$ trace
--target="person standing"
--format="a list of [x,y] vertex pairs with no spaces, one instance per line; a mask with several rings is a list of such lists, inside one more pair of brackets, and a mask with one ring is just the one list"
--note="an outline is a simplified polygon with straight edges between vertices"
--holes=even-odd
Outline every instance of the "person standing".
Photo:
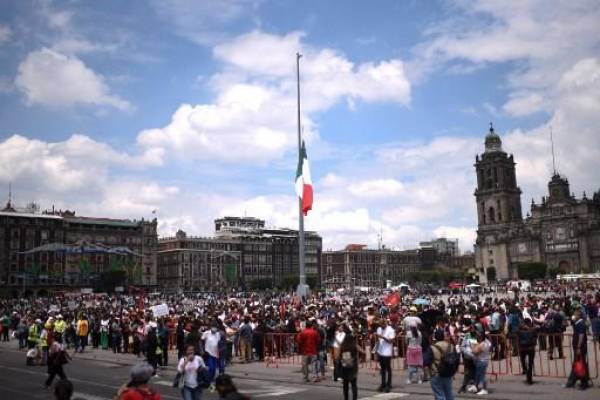
[[471,324],[463,327],[464,336],[461,343],[460,348],[462,355],[464,367],[464,372],[463,381],[458,393],[463,393],[466,391],[473,393],[477,392],[475,384],[475,365],[473,352],[473,348],[476,343],[476,338],[473,325]]
[[343,325],[339,323],[335,332],[333,340],[333,361],[334,367],[333,380],[337,382],[339,375],[339,371],[336,367],[339,365],[337,361],[339,357],[341,344],[342,344],[345,338],[345,333]]
[[242,363],[248,363],[251,361],[252,353],[252,339],[253,333],[252,328],[250,324],[250,318],[246,317],[243,324],[240,327],[238,331],[239,336],[240,356]]
[[393,346],[396,334],[394,329],[390,326],[385,318],[382,318],[379,326],[376,331],[377,345],[377,351],[376,351],[379,361],[381,380],[381,384],[378,389],[379,392],[384,392],[388,393],[391,391],[392,381],[391,361],[393,354]]
[[491,343],[485,336],[484,331],[477,331],[477,344],[474,346],[473,351],[475,367],[475,378],[477,390],[476,395],[488,395],[487,387],[486,374],[487,368],[490,358]]
[[64,339],[65,332],[67,327],[67,325],[61,314],[58,314],[56,317],[53,328],[54,340],[62,344]]
[[88,339],[89,327],[88,321],[85,315],[81,314],[77,323],[76,333],[78,340],[79,348],[74,351],[80,350],[78,351],[82,354],[87,344]]
[[149,327],[146,339],[146,355],[148,362],[152,367],[154,376],[158,376],[157,371],[158,361],[159,355],[156,353],[160,352],[159,347],[157,332],[157,326],[156,322],[152,321],[148,323],[148,328]]
[[179,360],[177,371],[183,375],[183,382],[182,395],[184,400],[201,400],[203,388],[200,385],[197,379],[199,370],[207,369],[202,358],[195,354],[195,350],[194,346],[187,346],[185,354],[186,355]]
[[573,367],[577,361],[583,362],[585,369],[584,377],[576,377],[575,368],[572,367],[572,369],[565,387],[569,388],[573,388],[577,380],[580,380],[580,389],[585,391],[589,386],[589,369],[587,357],[587,326],[581,310],[577,309],[574,313],[572,318],[573,324],[573,335],[572,344],[574,359]]
[[406,355],[406,363],[408,367],[408,373],[407,384],[411,384],[416,374],[419,385],[422,383],[423,354],[422,347],[422,335],[416,326],[412,325],[406,335],[406,342],[407,346]]
[[445,355],[450,354],[453,350],[453,346],[450,334],[441,329],[437,329],[434,334],[435,343],[431,347],[432,356],[430,384],[434,395],[434,400],[454,400],[454,395],[452,391],[452,384],[453,374],[445,373]]
[[313,322],[309,320],[306,323],[306,327],[295,337],[299,347],[299,351],[302,356],[302,369],[304,381],[309,383],[309,369],[316,359],[320,342],[320,337],[317,331],[313,327]]
[[338,366],[338,370],[343,382],[343,390],[344,400],[348,400],[349,396],[349,387],[352,386],[352,399],[357,400],[358,398],[357,380],[358,370],[358,354],[359,350],[354,335],[351,334],[351,329],[345,326],[344,330],[346,334],[344,340],[339,348]]
[[28,349],[32,349],[37,346],[40,334],[40,329],[42,322],[40,319],[36,319],[30,326],[28,330],[27,341],[27,347]]
[[521,364],[523,372],[526,374],[526,383],[530,385],[533,384],[532,379],[536,344],[537,340],[537,331],[530,318],[525,318],[524,322],[521,326],[518,332],[518,344]]
[[45,383],[46,388],[50,387],[56,375],[57,375],[63,380],[67,379],[67,378],[62,367],[67,364],[71,358],[63,348],[61,344],[55,341],[50,347],[49,352],[47,366],[47,371],[49,375]]
[[1,322],[2,336],[2,341],[4,342],[8,342],[9,340],[10,319],[5,313],[2,318],[0,324]]
[[108,349],[109,341],[108,337],[109,333],[109,322],[110,322],[108,318],[105,318],[100,321],[100,345],[102,349],[107,350]]

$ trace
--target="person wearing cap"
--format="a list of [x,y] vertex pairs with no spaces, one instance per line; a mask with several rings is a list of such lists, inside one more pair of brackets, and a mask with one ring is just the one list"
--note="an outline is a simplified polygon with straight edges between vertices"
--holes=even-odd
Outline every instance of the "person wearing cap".
[[130,381],[125,385],[120,388],[115,399],[122,400],[161,400],[161,395],[157,391],[149,386],[148,383],[153,374],[153,370],[152,366],[146,363],[141,363],[132,367],[130,374]]

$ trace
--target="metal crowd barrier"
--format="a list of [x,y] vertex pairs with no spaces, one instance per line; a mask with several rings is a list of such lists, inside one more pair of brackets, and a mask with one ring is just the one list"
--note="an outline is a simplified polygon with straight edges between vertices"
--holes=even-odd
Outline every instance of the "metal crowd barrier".
[[[535,346],[533,376],[551,378],[567,378],[571,371],[571,367],[575,360],[575,355],[571,344],[574,335],[565,333],[551,334],[538,334],[538,342]],[[504,375],[519,375],[523,373],[520,356],[519,342],[517,335],[489,334],[488,338],[492,344],[487,372],[488,376],[497,379]],[[302,364],[302,357],[299,353],[295,333],[267,333],[264,337],[264,359],[267,367],[282,364]],[[359,367],[378,371],[379,365],[376,355],[372,354],[374,338],[367,336],[358,336],[357,342],[363,353],[359,355]],[[600,347],[597,341],[587,340],[587,357],[590,380],[599,378],[600,362]],[[406,369],[405,357],[406,353],[406,343],[404,335],[398,335],[395,340],[393,348],[392,369],[397,370]],[[328,352],[327,359],[328,366],[333,366],[333,355]],[[458,373],[464,373],[464,366],[462,362]]]

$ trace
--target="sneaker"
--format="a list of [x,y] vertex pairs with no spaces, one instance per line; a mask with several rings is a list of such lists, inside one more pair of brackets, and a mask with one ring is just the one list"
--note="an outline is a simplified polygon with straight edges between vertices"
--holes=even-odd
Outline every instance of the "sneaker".
[[474,385],[469,385],[467,388],[467,392],[472,393],[476,393],[477,391],[477,387]]
[[214,384],[211,383],[209,387],[209,389],[210,393],[211,393],[215,392],[216,388]]
[[379,386],[377,390],[379,392],[384,392],[384,388],[383,386]]
[[390,393],[391,389],[391,387],[389,386],[387,386],[384,391],[386,393]]
[[489,392],[485,389],[483,389],[479,390],[476,394],[477,395],[487,395],[488,393]]
[[413,382],[409,379],[406,380],[406,385],[409,385]]

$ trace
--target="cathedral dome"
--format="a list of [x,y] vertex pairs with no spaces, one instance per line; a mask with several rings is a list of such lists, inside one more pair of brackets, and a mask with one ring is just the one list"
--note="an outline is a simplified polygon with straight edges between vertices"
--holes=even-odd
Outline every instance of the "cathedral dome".
[[486,136],[485,141],[485,153],[496,152],[502,152],[502,143],[500,138],[495,132],[492,123],[490,123],[490,127],[489,132]]

